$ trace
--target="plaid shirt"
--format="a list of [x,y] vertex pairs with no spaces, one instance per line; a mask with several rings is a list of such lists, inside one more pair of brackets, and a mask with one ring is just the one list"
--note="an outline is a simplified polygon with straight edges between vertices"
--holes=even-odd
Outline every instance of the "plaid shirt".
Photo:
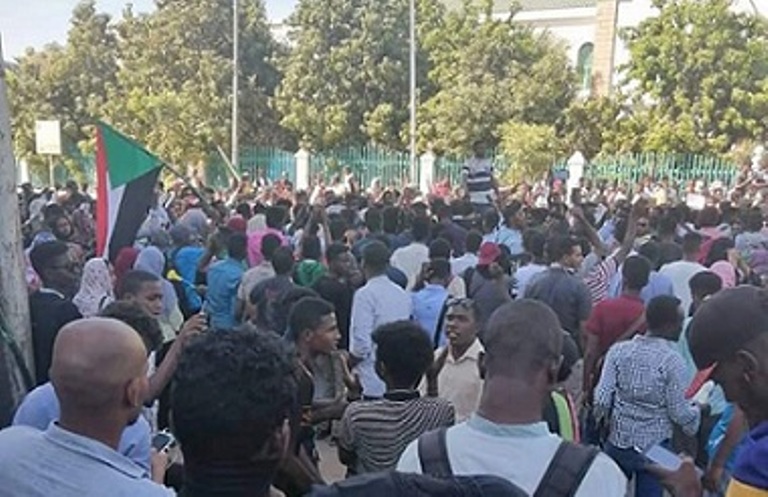
[[686,381],[687,376],[684,361],[672,341],[652,336],[638,335],[633,340],[616,344],[608,351],[600,380],[596,389],[595,398],[596,416],[601,417],[611,413],[609,443],[620,448],[639,448],[643,450],[672,437],[674,424],[678,424],[687,435],[693,435],[697,432],[700,420],[700,412],[697,406],[685,399]]

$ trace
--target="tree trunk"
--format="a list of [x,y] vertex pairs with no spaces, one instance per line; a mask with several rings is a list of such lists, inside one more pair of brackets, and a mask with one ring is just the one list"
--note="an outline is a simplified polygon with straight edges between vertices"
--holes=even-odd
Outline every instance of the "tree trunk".
[[0,319],[0,324],[4,328],[0,333],[0,352],[0,428],[9,424],[13,411],[25,393],[25,389],[20,367],[7,342],[9,338],[16,343],[28,368],[32,371],[32,344],[26,280],[17,192],[16,167],[13,155],[9,104],[7,95],[2,46],[0,46]]

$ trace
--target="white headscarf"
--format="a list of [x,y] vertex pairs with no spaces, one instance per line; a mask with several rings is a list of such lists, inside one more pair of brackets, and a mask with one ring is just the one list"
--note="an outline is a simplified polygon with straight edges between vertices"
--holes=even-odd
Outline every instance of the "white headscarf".
[[96,316],[103,308],[114,300],[113,285],[113,278],[108,261],[102,258],[92,258],[85,264],[79,290],[73,299],[73,302],[80,312],[82,316],[86,318]]

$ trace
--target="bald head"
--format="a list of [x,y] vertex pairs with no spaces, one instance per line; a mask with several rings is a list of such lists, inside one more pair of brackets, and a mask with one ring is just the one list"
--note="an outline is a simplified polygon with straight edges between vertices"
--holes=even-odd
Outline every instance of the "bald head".
[[523,299],[506,304],[498,308],[489,319],[483,341],[486,352],[486,373],[489,378],[496,375],[522,378],[529,377],[545,369],[550,368],[553,362],[560,359],[563,339],[561,328],[556,314],[546,305],[538,301]]
[[62,416],[66,413],[72,415],[85,410],[92,412],[118,411],[122,409],[127,411],[139,408],[143,399],[138,400],[139,405],[134,407],[135,401],[126,398],[134,395],[126,392],[128,388],[136,389],[135,396],[142,396],[140,379],[146,380],[147,359],[145,346],[135,330],[123,322],[107,318],[90,318],[75,321],[62,328],[55,340],[50,377],[62,408]]

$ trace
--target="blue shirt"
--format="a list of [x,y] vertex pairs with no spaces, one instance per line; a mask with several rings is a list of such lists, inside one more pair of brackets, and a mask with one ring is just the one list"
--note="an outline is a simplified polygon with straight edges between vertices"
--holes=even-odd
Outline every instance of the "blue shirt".
[[[12,425],[17,426],[28,426],[44,432],[53,421],[58,421],[60,414],[60,406],[52,384],[48,382],[36,388],[27,394],[15,414]],[[140,416],[133,424],[126,427],[123,432],[118,449],[119,453],[131,460],[145,471],[145,475],[149,475],[150,467],[150,456],[151,432],[150,425],[144,417]]]
[[[672,281],[666,276],[656,271],[652,271],[649,276],[648,284],[642,290],[640,296],[643,301],[646,305],[654,298],[663,295],[675,296]],[[622,281],[621,268],[613,276],[610,283],[610,287],[608,297],[613,298],[619,297],[621,293]]]
[[237,291],[245,270],[242,262],[232,258],[228,258],[212,265],[208,271],[205,311],[210,315],[210,324],[213,329],[222,330],[229,330],[236,326],[237,322],[235,317],[237,298]]
[[99,497],[108,495],[112,497],[167,497],[175,494],[170,490],[147,479],[145,469],[101,442],[63,429],[52,422],[44,432],[27,426],[13,426],[0,432],[0,495],[7,496],[42,497],[53,495],[57,497]]
[[439,334],[437,346],[441,346],[445,345],[446,339],[442,330],[436,330],[440,314],[446,301],[449,296],[447,289],[442,285],[428,284],[420,291],[411,293],[413,309],[412,317],[423,329],[433,345],[435,335]]
[[503,225],[496,232],[495,239],[495,243],[499,245],[504,245],[509,248],[511,255],[514,256],[524,253],[522,232],[519,230]]

